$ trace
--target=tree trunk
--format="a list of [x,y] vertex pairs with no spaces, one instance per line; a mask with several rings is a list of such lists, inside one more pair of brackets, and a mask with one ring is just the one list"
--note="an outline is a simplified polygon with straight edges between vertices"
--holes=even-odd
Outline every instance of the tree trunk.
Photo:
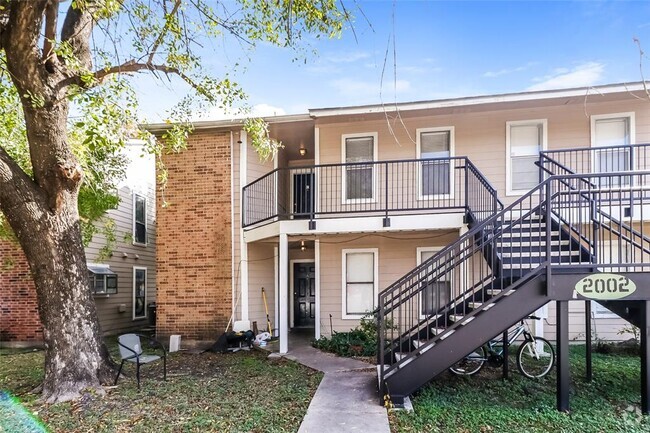
[[24,248],[33,274],[39,303],[39,314],[44,329],[45,353],[45,374],[42,398],[49,402],[64,401],[77,398],[84,389],[90,388],[99,390],[101,384],[110,380],[111,364],[106,351],[102,349],[101,336],[95,303],[90,291],[85,256],[76,215],[64,210],[54,215],[49,215],[44,225],[38,232],[46,234],[34,236],[29,246]]
[[[49,403],[76,399],[86,388],[102,392],[101,384],[110,381],[113,364],[102,342],[95,303],[90,290],[85,254],[81,235],[77,202],[82,173],[73,154],[68,150],[66,124],[68,108],[66,100],[57,104],[37,109],[30,106],[24,108],[34,172],[34,181],[14,167],[13,176],[5,179],[3,191],[2,157],[0,160],[0,207],[21,244],[29,263],[36,287],[40,318],[44,329],[45,357],[45,373],[42,398]],[[5,158],[5,169],[12,166]]]

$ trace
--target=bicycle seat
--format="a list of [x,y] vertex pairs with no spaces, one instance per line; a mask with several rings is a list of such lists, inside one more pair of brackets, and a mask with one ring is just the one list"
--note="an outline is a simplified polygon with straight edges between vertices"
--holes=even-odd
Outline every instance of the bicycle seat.
[[533,315],[531,315],[526,318],[536,320],[541,320],[541,318]]

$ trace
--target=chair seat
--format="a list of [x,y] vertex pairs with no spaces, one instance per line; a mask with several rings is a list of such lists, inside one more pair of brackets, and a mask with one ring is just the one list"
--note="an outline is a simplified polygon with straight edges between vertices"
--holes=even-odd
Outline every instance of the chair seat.
[[[161,357],[156,355],[140,355],[139,360],[140,358],[140,364],[144,364],[148,363],[161,359]],[[137,363],[136,358],[128,358],[130,359],[126,359],[126,361],[134,363]]]

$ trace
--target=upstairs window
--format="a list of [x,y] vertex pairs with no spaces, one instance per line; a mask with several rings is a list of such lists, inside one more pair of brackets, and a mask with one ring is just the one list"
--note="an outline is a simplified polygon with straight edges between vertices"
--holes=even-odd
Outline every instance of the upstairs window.
[[[376,159],[377,134],[371,133],[367,134],[343,135],[343,159],[345,163],[354,163],[344,167],[343,182],[344,197],[346,201],[356,201],[360,200],[365,201],[370,201],[374,200],[375,171],[373,163]],[[370,164],[362,164],[366,162]]]
[[[438,160],[424,161],[420,164],[419,175],[419,182],[420,198],[425,198],[438,195],[450,195],[452,186],[452,173],[449,159]],[[447,127],[445,128],[430,128],[417,130],[417,159],[430,159],[449,158],[453,156],[453,127]]]
[[[592,116],[591,120],[592,136],[592,147],[596,148],[592,162],[592,170],[596,173],[610,173],[630,170],[633,166],[631,159],[631,150],[628,148],[610,148],[613,146],[624,146],[633,144],[634,113],[620,113],[622,114],[602,115]],[[617,186],[629,184],[629,178],[617,179],[603,178],[601,182],[602,186]]]
[[507,122],[507,158],[506,162],[507,168],[507,177],[506,181],[507,187],[507,194],[523,194],[538,185],[539,181],[539,169],[535,162],[539,160],[539,152],[546,148],[546,120],[527,121]]
[[146,197],[134,193],[133,214],[134,214],[133,233],[133,244],[147,245],[147,236],[146,213],[147,201]]

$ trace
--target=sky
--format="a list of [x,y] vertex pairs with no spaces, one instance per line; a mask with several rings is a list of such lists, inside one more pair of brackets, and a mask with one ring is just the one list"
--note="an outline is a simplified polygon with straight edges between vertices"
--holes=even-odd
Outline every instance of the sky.
[[[248,94],[248,102],[257,116],[305,113],[311,108],[318,108],[426,100],[639,81],[643,75],[650,79],[650,54],[643,60],[644,69],[640,70],[640,51],[635,38],[648,53],[650,52],[650,1],[382,1],[347,0],[345,4],[356,17],[353,31],[345,30],[341,38],[310,41],[318,53],[296,63],[294,52],[264,44],[251,53],[245,53],[236,46],[218,40],[204,47],[204,66],[218,75],[226,71]],[[142,75],[136,80],[142,115],[145,121],[156,122],[166,118],[166,111],[186,93],[187,89],[175,79],[166,85]],[[215,108],[202,119],[223,119],[224,113]]]

